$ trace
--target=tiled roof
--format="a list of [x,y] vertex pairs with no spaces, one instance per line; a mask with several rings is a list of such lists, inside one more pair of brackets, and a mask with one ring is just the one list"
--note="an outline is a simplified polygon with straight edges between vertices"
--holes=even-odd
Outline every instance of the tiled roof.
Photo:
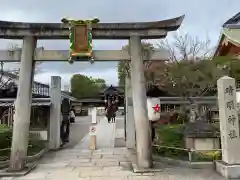
[[[4,76],[6,76],[14,80],[17,80],[18,78],[19,77],[15,74],[8,72],[4,72]],[[69,99],[74,100],[76,100],[76,98],[72,97],[70,92],[62,91],[62,96]],[[37,85],[43,86],[44,88],[48,88],[48,90],[50,86],[48,84],[44,84],[36,81],[34,81],[34,84]],[[33,87],[33,93],[37,94],[39,93],[36,89],[36,88],[34,89]],[[36,85],[35,87],[37,87]],[[41,92],[40,93],[41,95]]]
[[[51,106],[51,102],[50,99],[41,99],[43,100],[37,99],[33,99],[32,102],[32,106]],[[0,99],[0,107],[7,107],[14,106],[15,98],[10,98],[12,99]]]
[[240,12],[239,12],[225,22],[223,25],[223,27],[225,27],[231,24],[231,25],[235,25],[233,24],[237,25],[240,21]]

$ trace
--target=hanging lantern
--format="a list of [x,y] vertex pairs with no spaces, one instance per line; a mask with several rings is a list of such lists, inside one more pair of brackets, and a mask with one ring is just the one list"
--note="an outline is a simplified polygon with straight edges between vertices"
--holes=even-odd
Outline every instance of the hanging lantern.
[[148,97],[147,100],[147,105],[148,115],[148,119],[151,121],[156,121],[160,119],[161,110],[160,107],[160,99],[158,98],[152,98]]
[[69,50],[70,48],[69,58],[69,62],[72,63],[73,63],[74,60],[76,60],[85,59],[83,60],[89,59],[91,63],[93,62],[92,45],[92,29],[91,25],[94,24],[96,24],[100,21],[96,18],[92,20],[71,20],[64,18],[62,20],[63,25],[64,24],[69,24],[69,33],[70,45]]

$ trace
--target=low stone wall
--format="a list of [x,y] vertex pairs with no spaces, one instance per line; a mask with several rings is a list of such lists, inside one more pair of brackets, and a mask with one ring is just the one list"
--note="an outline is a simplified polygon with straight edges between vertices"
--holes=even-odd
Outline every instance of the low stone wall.
[[48,140],[48,131],[46,130],[30,130],[30,134],[31,133],[39,137],[39,139],[46,141]]
[[214,168],[214,162],[190,162],[188,161],[178,160],[166,157],[158,156],[154,155],[153,158],[153,160],[157,163],[166,163],[166,164],[178,166],[191,168],[196,169],[210,168]]

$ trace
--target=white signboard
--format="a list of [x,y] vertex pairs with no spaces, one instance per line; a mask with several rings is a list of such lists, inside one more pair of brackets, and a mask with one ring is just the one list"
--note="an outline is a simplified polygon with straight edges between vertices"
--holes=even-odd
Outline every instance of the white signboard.
[[96,135],[96,126],[90,126],[89,132],[90,136],[92,135]]

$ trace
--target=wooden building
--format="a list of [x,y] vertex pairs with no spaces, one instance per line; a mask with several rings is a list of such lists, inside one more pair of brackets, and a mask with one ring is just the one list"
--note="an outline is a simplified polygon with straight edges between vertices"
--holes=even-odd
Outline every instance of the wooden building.
[[[7,124],[8,126],[12,126],[13,121],[14,107],[14,101],[15,103],[18,87],[18,76],[14,74],[7,72],[3,72],[1,76],[2,76],[1,84],[0,89],[0,124]],[[33,100],[31,114],[31,120],[30,125],[31,129],[35,128],[36,129],[46,129],[48,123],[50,110],[49,112],[50,103],[49,100],[45,100],[43,99],[44,100],[39,100],[37,101]],[[33,84],[32,93],[32,97],[35,98],[47,98],[49,99],[49,86],[38,82],[34,82]]]
[[[51,106],[49,89],[50,89],[49,85],[41,83],[34,81],[32,89],[32,104],[31,117],[30,128],[33,129],[46,129],[48,124],[50,112],[50,104]],[[18,87],[17,89],[18,83],[18,76],[14,74],[7,72],[3,72],[2,77],[0,84],[0,124],[6,124],[10,126],[12,125],[13,121],[14,108],[14,104],[16,99],[17,93]],[[62,97],[72,100],[76,99],[72,97],[71,98],[71,93],[62,91]]]
[[88,109],[90,107],[104,107],[105,105],[105,100],[106,94],[110,93],[117,94],[118,94],[119,98],[119,106],[124,106],[124,90],[120,87],[113,86],[111,85],[102,91],[95,97],[87,98],[83,98],[76,101],[71,104],[74,106],[76,113],[76,115],[87,115]]
[[227,56],[233,58],[240,58],[240,12],[225,22],[222,27],[222,31],[218,45],[214,54],[215,58],[217,56]]

